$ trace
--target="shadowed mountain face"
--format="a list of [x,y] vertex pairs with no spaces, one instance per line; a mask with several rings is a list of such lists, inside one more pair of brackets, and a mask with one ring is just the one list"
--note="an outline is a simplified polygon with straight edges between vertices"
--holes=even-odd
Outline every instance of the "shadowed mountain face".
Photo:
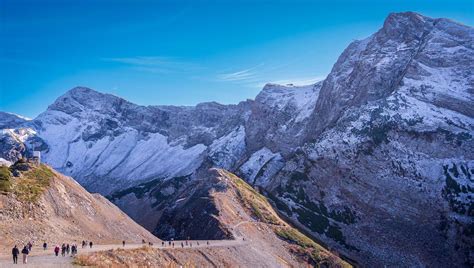
[[[229,240],[224,247],[218,247],[211,249],[203,249],[189,250],[185,256],[176,256],[175,260],[180,266],[184,263],[203,266],[232,267],[251,267],[255,266],[270,267],[351,267],[351,265],[333,253],[323,248],[283,220],[272,207],[266,197],[260,194],[246,182],[228,171],[213,168],[213,169],[199,171],[195,178],[177,178],[181,185],[175,194],[170,198],[156,200],[163,211],[161,216],[157,213],[151,216],[160,220],[153,233],[164,239],[191,239],[190,243],[196,244],[195,240]],[[143,200],[160,196],[160,190],[165,189],[171,185],[165,185],[158,181],[154,181],[114,195],[111,200],[124,200],[124,195],[142,195]],[[152,256],[161,256],[150,261],[152,266],[164,266],[163,261],[173,254],[180,254],[174,250],[165,254],[161,251],[147,252],[112,252],[117,255],[130,254],[128,263],[135,265],[145,258]],[[113,258],[113,256],[99,256],[107,258]],[[211,241],[211,245],[217,242]]]
[[[474,136],[474,29],[445,19],[434,19],[408,12],[389,15],[381,29],[370,37],[350,44],[342,54],[325,80],[313,85],[301,87],[267,84],[257,98],[234,105],[204,103],[193,107],[139,106],[114,96],[83,88],[75,88],[63,95],[43,113],[32,121],[16,122],[3,131],[0,157],[12,161],[34,149],[42,151],[44,161],[63,172],[74,176],[87,189],[109,195],[112,200],[146,228],[165,236],[191,234],[196,226],[166,227],[169,222],[178,223],[188,214],[199,214],[199,209],[212,212],[214,208],[200,203],[203,192],[196,191],[201,173],[212,167],[220,167],[235,173],[268,195],[280,211],[295,224],[331,247],[365,265],[420,266],[470,266],[474,261],[473,250]],[[195,200],[181,207],[179,200]]]

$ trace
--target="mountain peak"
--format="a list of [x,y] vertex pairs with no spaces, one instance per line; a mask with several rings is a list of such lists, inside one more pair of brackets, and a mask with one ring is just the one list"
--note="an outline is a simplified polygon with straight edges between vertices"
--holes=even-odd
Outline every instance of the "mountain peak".
[[58,98],[56,100],[53,104],[48,107],[48,110],[55,110],[64,112],[70,114],[81,111],[85,109],[100,110],[109,108],[119,103],[129,103],[121,98],[114,95],[109,94],[100,92],[87,87],[78,86],[69,90],[64,94]]
[[23,116],[11,113],[5,112],[0,111],[0,127],[1,129],[8,128],[14,128],[19,126],[19,125],[29,121],[31,121],[31,119]]
[[394,40],[400,40],[405,42],[409,42],[413,40],[418,40],[422,37],[424,33],[432,29],[435,19],[429,18],[413,12],[404,12],[402,13],[392,13],[388,15],[384,22],[382,29],[378,32],[377,37],[379,38],[383,37]]
[[92,94],[103,94],[99,92],[90,88],[82,86],[77,86],[67,91],[66,94],[71,95],[75,95]]
[[401,22],[405,22],[409,21],[414,22],[424,22],[433,20],[433,19],[411,11],[406,11],[408,12],[398,12],[390,13],[387,17],[384,23],[385,24],[388,22],[396,21]]

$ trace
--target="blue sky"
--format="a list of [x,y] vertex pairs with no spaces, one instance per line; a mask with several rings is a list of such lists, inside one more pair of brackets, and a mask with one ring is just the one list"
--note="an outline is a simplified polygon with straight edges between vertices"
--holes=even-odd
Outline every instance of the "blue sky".
[[391,12],[414,11],[433,17],[447,17],[471,26],[474,24],[474,1],[455,0],[445,1],[432,0],[360,1],[134,1],[69,1],[46,1],[0,0],[0,110],[35,117],[58,97],[72,87],[79,85],[114,94],[136,103],[146,105],[164,104],[191,105],[206,101],[217,101],[223,103],[235,103],[256,96],[266,82],[308,84],[325,77],[341,52],[352,40],[366,37],[380,28],[386,16]]

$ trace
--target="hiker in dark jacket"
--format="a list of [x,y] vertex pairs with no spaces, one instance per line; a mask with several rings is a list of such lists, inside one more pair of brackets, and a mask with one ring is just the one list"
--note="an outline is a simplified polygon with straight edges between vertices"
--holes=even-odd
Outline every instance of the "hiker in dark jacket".
[[71,247],[71,252],[72,256],[75,256],[77,251],[77,245],[75,244],[74,243]]
[[61,250],[61,254],[64,258],[66,251],[66,245],[64,244],[62,244]]
[[69,255],[70,251],[70,246],[68,243],[66,246],[66,254]]
[[46,250],[47,248],[47,244],[45,241],[43,244],[43,249]]
[[59,254],[59,250],[60,251],[59,245],[56,245],[55,249],[54,250],[54,251],[56,258]]
[[12,247],[12,249],[13,263],[16,264],[17,264],[18,258],[18,256],[20,252],[16,244],[13,249]]
[[23,264],[26,264],[27,262],[27,257],[29,253],[28,246],[25,245],[21,252],[23,256]]
[[125,242],[126,244],[125,240],[122,241],[123,247],[125,247]]
[[90,243],[89,241],[89,245],[91,249],[93,245],[93,244],[92,240]]

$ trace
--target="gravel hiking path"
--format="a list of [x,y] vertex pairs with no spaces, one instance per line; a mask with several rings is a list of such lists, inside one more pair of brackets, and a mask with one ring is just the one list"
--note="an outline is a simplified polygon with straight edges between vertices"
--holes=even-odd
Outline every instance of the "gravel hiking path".
[[[63,257],[60,254],[58,257],[54,256],[53,249],[52,247],[45,251],[40,247],[33,247],[32,251],[28,258],[28,262],[26,265],[22,264],[22,255],[19,256],[18,264],[13,265],[11,255],[8,255],[9,252],[1,252],[0,257],[0,268],[13,267],[32,267],[36,268],[43,267],[77,267],[72,264],[73,259],[71,256]],[[188,240],[188,246],[186,246],[186,241],[177,240],[179,241],[174,241],[175,245],[174,249],[181,248],[181,243],[185,244],[184,249],[219,247],[226,247],[246,244],[246,241],[238,240],[209,240],[209,245],[207,245],[206,240]],[[123,247],[122,244],[113,244],[109,245],[95,245],[91,248],[88,247],[83,249],[79,246],[79,254],[89,253],[121,248],[122,249],[134,249],[142,247],[144,244],[130,244]],[[159,243],[153,245],[153,248],[165,248],[169,250],[172,249],[166,242],[164,247]],[[199,247],[196,243],[199,242]]]

